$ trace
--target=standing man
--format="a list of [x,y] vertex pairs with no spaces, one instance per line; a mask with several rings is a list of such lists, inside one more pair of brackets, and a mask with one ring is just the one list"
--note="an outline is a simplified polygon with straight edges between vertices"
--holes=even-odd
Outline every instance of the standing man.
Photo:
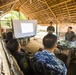
[[50,22],[50,26],[47,27],[47,32],[49,33],[53,33],[55,30],[53,26],[52,27],[52,22]]
[[68,30],[65,35],[65,40],[72,41],[73,41],[74,37],[75,37],[75,33],[72,31],[72,27],[68,27]]

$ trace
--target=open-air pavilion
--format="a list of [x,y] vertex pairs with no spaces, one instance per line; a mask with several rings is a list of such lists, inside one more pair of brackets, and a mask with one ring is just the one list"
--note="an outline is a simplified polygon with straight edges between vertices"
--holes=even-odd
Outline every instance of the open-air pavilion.
[[[51,25],[50,24],[50,22],[52,22],[54,27],[55,27],[55,34],[57,34],[59,38],[65,39],[64,38],[66,31],[67,33],[67,28],[70,26],[72,26],[74,32],[76,33],[76,0],[0,0],[0,35],[2,41],[2,35],[1,31],[2,27],[2,22],[9,21],[11,24],[13,20],[12,18],[9,20],[4,20],[6,19],[2,20],[1,18],[8,14],[9,12],[13,11],[17,11],[18,13],[18,20],[21,20],[21,14],[19,13],[23,13],[26,18],[26,19],[23,20],[37,20],[39,26],[41,26],[41,31],[44,31],[39,34],[38,32],[37,36],[33,37],[31,41],[27,44],[22,48],[26,48],[33,53],[38,52],[36,51],[40,48],[43,48],[42,41],[43,36],[47,33],[46,30],[47,26]],[[75,62],[70,62],[69,67],[67,67],[68,71],[67,75],[76,75],[76,56],[75,58]],[[67,52],[65,51],[63,51],[63,55],[59,54],[57,54],[57,57],[63,61],[64,61],[65,64],[68,64],[68,61],[72,60],[71,59],[67,61],[67,57],[64,55],[67,54],[68,50]],[[3,57],[1,57],[2,55],[0,57],[1,58],[5,59],[2,61],[5,62],[7,61],[5,52],[7,53],[7,51],[0,50],[2,51],[0,53],[2,54],[3,52]],[[17,74],[10,74],[8,69],[6,72],[4,67],[4,71],[7,73],[3,75],[15,75]],[[6,65],[7,68],[9,68],[8,65],[8,63],[5,63],[5,65],[3,67]],[[2,48],[4,44],[3,43],[2,47],[0,47],[1,50]],[[1,41],[0,46],[2,43]],[[20,41],[23,42],[23,40]],[[70,58],[69,56],[68,59]],[[0,74],[2,75],[4,74]],[[11,14],[12,16],[12,13]],[[25,40],[24,41],[25,43]]]

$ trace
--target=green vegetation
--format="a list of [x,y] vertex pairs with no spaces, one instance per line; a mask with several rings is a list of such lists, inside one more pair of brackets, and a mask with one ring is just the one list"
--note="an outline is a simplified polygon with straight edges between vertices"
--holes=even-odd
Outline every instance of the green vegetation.
[[[14,20],[20,20],[18,19],[22,20],[26,20],[26,17],[24,15],[24,13],[23,15],[20,11],[20,13],[16,11],[12,11],[8,13],[8,14],[3,17],[2,16],[3,20],[7,20],[6,21],[2,21],[1,24],[4,25],[11,26],[11,19]],[[19,16],[20,14],[20,18]]]
[[1,25],[7,26],[11,26],[11,21],[9,21],[5,20],[7,21],[3,21],[2,20]]

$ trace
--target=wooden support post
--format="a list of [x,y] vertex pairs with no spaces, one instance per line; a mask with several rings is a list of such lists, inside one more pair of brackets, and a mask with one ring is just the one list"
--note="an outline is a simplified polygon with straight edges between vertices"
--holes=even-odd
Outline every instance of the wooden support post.
[[56,23],[56,35],[58,35],[58,23]]
[[58,28],[58,37],[62,37],[60,35],[60,26],[62,25],[59,25]]
[[1,36],[1,16],[0,18],[0,38]]
[[20,19],[20,10],[18,8],[19,16],[19,21]]

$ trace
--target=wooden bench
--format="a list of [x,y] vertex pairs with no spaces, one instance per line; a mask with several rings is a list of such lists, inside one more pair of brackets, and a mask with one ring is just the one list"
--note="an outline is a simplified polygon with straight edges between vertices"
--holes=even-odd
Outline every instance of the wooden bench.
[[[1,44],[4,52],[5,54],[5,56],[7,60],[7,62],[9,69],[10,74],[8,75],[24,75],[19,66],[17,63],[16,59],[11,55],[10,51],[6,49],[6,45],[4,41],[2,40],[1,39]],[[5,75],[7,75],[6,73]],[[5,61],[5,63],[6,63],[6,62]],[[5,65],[5,67],[6,67],[6,66]],[[7,71],[7,68],[6,69]]]

